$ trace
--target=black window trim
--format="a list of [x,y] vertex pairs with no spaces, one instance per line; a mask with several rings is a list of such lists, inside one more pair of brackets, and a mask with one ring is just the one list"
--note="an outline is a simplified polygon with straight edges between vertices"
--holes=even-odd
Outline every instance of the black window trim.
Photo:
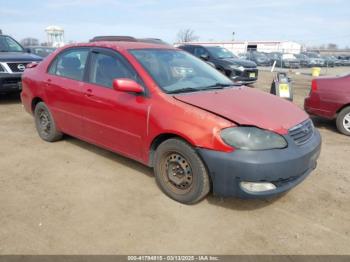
[[[114,49],[110,48],[102,47],[91,47],[90,53],[87,60],[86,69],[83,80],[87,83],[95,85],[102,88],[106,88],[111,89],[108,87],[104,86],[97,83],[90,82],[90,76],[92,64],[92,54],[94,53],[98,54],[99,53],[111,56],[120,59],[133,71],[134,71],[139,81],[135,81],[143,87],[144,91],[143,93],[137,95],[143,95],[141,96],[149,97],[150,94],[148,89],[144,81],[138,72],[135,68],[128,60],[124,55]],[[134,81],[136,80],[134,79],[130,79]]]

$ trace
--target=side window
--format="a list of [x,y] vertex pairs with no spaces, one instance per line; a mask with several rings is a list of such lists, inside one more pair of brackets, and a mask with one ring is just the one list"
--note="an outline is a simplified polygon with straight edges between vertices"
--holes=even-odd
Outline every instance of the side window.
[[114,79],[121,78],[127,78],[132,79],[140,83],[136,73],[126,61],[120,57],[116,55],[101,53],[97,53],[93,52],[93,55],[91,65],[89,78],[89,82],[105,87],[112,88],[112,84]]
[[73,49],[63,53],[59,55],[51,65],[49,69],[49,73],[52,74],[80,81],[84,80],[83,79],[85,66],[89,51],[90,50],[84,49]]
[[202,47],[195,47],[194,50],[194,55],[198,57],[200,57],[202,55],[206,55],[207,53],[207,51]]

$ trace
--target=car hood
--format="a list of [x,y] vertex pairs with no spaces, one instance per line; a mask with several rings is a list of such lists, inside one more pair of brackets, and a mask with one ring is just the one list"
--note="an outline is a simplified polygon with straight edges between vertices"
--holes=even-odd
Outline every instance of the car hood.
[[248,87],[239,87],[220,90],[216,90],[188,93],[173,96],[178,100],[213,113],[229,120],[237,124],[242,125],[256,126],[260,128],[270,130],[282,134],[286,134],[289,129],[308,119],[308,115],[302,110],[292,103],[283,99],[258,90],[255,90]]
[[234,58],[227,58],[223,59],[219,59],[221,60],[231,64],[235,64],[248,68],[255,68],[256,66],[256,64],[254,62],[242,59]]
[[22,52],[0,52],[0,61],[3,62],[9,62],[13,61],[20,62],[24,62],[41,61],[42,59],[42,58],[36,55]]

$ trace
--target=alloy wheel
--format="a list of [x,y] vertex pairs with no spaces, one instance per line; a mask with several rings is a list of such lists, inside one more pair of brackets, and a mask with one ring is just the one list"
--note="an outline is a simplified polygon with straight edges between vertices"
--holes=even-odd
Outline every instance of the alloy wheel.
[[348,113],[343,119],[343,126],[349,133],[350,131],[350,113]]

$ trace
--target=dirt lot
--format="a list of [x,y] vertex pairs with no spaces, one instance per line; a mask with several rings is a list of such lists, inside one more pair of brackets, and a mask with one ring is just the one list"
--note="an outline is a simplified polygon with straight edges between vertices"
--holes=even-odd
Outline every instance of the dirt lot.
[[[43,142],[36,133],[31,116],[24,112],[17,96],[0,96],[0,254],[188,254],[350,254],[350,139],[336,132],[333,122],[315,119],[315,123],[320,130],[323,138],[323,147],[318,167],[308,179],[284,196],[271,200],[254,200],[220,199],[211,196],[195,206],[186,206],[170,200],[158,189],[150,169],[135,162],[81,141],[68,137],[62,141],[51,144]],[[304,74],[292,75],[296,92],[295,103],[301,106],[310,86],[311,77]],[[262,72],[256,88],[268,90],[272,77],[271,73]],[[338,68],[327,73],[334,74],[345,70]]]

